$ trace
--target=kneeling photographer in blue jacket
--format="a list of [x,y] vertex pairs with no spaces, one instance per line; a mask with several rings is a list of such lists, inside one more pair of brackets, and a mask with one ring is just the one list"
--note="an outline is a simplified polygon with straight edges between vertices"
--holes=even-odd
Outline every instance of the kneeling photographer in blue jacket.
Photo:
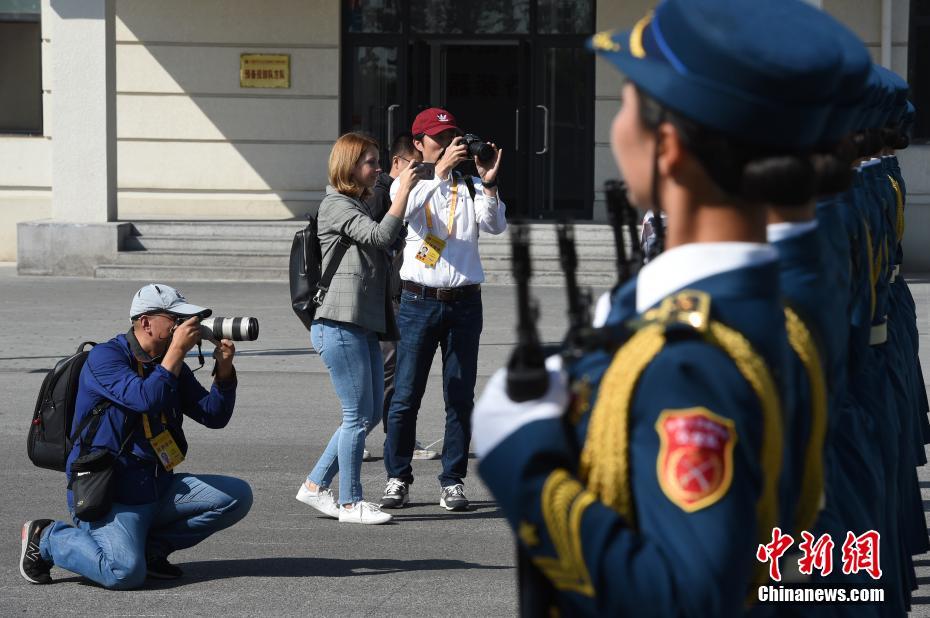
[[201,339],[200,319],[210,316],[211,310],[188,303],[178,290],[164,284],[149,284],[135,293],[130,310],[131,330],[93,348],[81,372],[72,431],[82,429],[67,460],[68,504],[74,523],[39,518],[23,524],[20,572],[30,583],[49,583],[53,564],[115,590],[139,587],[147,577],[173,579],[182,576],[181,570],[166,560],[171,552],[192,547],[214,533],[235,524],[245,516],[252,505],[252,492],[247,482],[233,477],[176,473],[174,469],[183,461],[188,446],[181,426],[184,415],[210,428],[224,428],[233,414],[237,384],[233,343],[225,338],[217,344],[215,380],[209,392],[197,380],[183,358]]

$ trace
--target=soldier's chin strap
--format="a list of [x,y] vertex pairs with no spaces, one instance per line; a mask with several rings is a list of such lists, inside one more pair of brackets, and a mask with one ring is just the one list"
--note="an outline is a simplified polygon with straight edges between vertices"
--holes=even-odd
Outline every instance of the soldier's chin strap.
[[653,226],[656,238],[656,255],[660,254],[664,251],[665,245],[665,227],[662,218],[662,211],[658,188],[658,159],[661,131],[658,130],[665,121],[666,112],[664,108],[660,110],[655,137],[656,141],[654,146],[652,172],[650,202],[651,200],[654,215],[653,220]]

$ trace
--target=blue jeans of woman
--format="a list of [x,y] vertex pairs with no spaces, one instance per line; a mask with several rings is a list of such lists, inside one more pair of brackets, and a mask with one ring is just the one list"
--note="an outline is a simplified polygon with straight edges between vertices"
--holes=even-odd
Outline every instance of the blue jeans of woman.
[[110,589],[131,589],[140,586],[146,578],[146,557],[163,557],[172,551],[192,547],[216,532],[233,525],[247,514],[252,504],[252,493],[248,483],[238,478],[214,475],[176,474],[164,495],[156,502],[134,505],[114,503],[108,515],[98,521],[88,522],[73,517],[74,526],[62,521],[56,521],[44,530],[40,540],[40,555],[59,567],[81,575]]
[[374,331],[353,324],[322,319],[314,322],[311,328],[311,342],[327,368],[342,409],[342,424],[336,429],[322,455],[307,477],[309,481],[323,487],[328,487],[339,472],[339,503],[344,504],[359,502],[363,496],[360,474],[366,434],[377,425],[382,416],[383,378],[383,360],[377,336]]

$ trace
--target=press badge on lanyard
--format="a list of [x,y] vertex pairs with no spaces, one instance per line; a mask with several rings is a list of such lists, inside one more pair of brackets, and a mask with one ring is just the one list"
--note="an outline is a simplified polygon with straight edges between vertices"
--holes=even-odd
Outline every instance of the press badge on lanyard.
[[[147,415],[143,415],[142,420],[146,439],[148,439],[152,447],[165,469],[169,471],[182,463],[185,457],[170,432],[165,429],[157,435],[153,435],[149,419]],[[162,412],[160,420],[163,426],[167,427],[167,419]],[[137,366],[140,377],[143,377],[143,369],[140,362]]]
[[457,179],[453,179],[453,185],[451,191],[451,205],[447,224],[448,234],[445,240],[440,238],[433,233],[432,217],[430,209],[432,204],[428,201],[425,207],[425,213],[428,232],[415,257],[420,261],[428,268],[435,268],[447,243],[448,238],[452,236],[453,232],[454,220],[457,204],[457,200],[458,184]]

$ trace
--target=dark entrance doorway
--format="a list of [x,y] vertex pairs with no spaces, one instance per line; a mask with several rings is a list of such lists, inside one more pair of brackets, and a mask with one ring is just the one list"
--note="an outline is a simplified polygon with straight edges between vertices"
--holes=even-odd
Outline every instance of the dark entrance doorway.
[[375,135],[384,146],[383,161],[387,161],[387,149],[395,134],[408,129],[417,112],[431,106],[445,107],[455,115],[460,127],[504,148],[500,189],[511,216],[553,220],[564,217],[590,219],[593,200],[593,127],[594,59],[583,47],[593,25],[593,3],[552,0],[501,0],[488,9],[482,3],[442,4],[421,0],[381,1],[380,6],[393,6],[393,10],[368,8],[359,0],[351,0],[344,14],[342,93],[342,130],[365,130]]
[[[526,191],[527,177],[526,162],[522,156],[519,129],[520,108],[525,105],[528,72],[524,70],[521,52],[526,52],[515,42],[502,43],[456,42],[431,41],[415,44],[423,53],[416,54],[411,73],[414,107],[416,111],[435,105],[449,110],[455,115],[459,128],[496,144],[505,150],[501,172],[501,182],[510,189],[505,191],[505,201],[512,212],[525,213],[528,205]],[[473,164],[464,164],[462,172],[476,173]],[[416,75],[429,75],[429,79],[416,79]]]

